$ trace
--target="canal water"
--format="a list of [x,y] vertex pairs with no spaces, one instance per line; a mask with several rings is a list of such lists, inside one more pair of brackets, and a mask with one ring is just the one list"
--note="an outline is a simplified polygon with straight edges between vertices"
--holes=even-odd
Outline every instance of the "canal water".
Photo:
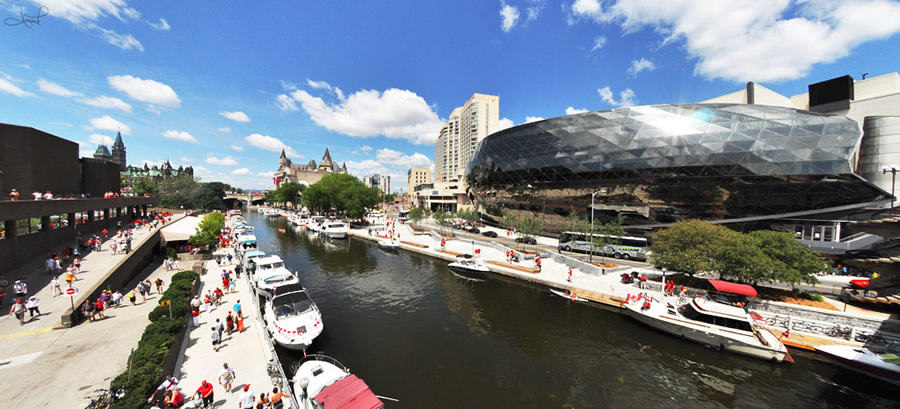
[[[494,276],[485,281],[469,281],[447,270],[445,262],[408,252],[386,253],[370,242],[355,239],[330,241],[291,227],[287,220],[260,217],[253,211],[244,216],[254,227],[261,251],[282,256],[288,269],[295,270],[322,312],[325,330],[310,350],[337,358],[368,383],[377,394],[399,399],[399,403],[386,402],[388,408],[743,408],[897,408],[900,389],[841,370],[811,354],[794,352],[795,364],[775,364],[717,351],[651,330],[614,311],[568,301],[528,284]],[[280,351],[287,370],[303,356],[289,351]]]

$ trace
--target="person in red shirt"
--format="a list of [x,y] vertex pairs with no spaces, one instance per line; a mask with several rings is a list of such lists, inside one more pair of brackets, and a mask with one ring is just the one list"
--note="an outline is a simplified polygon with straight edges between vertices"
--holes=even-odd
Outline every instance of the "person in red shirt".
[[208,409],[212,404],[214,400],[214,394],[213,385],[204,380],[201,385],[197,390],[193,396],[200,395],[203,401],[203,408]]
[[164,401],[167,409],[172,409],[179,408],[184,402],[184,398],[182,394],[175,390],[171,390],[166,396]]
[[102,233],[105,239],[106,238],[108,237],[108,230],[103,228]]
[[98,319],[104,319],[105,317],[103,312],[105,308],[105,304],[100,297],[95,301],[95,305],[96,317]]

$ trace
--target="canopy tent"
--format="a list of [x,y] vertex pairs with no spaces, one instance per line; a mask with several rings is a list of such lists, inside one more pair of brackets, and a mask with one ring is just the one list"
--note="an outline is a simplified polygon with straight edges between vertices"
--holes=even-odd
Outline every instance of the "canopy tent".
[[383,404],[369,388],[364,381],[354,375],[350,375],[337,381],[320,392],[314,399],[326,409],[336,408],[345,409],[374,409],[383,408]]
[[757,297],[758,293],[752,286],[748,285],[729,282],[718,280],[709,279],[708,281],[717,291],[753,297]]
[[197,228],[201,220],[201,217],[191,216],[186,216],[180,220],[163,228],[161,231],[161,240],[164,246],[166,242],[180,241],[187,241],[192,235],[196,234]]

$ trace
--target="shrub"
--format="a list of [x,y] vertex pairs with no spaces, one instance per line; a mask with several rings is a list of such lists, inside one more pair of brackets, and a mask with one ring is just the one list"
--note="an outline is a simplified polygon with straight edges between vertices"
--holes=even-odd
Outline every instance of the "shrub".
[[177,252],[174,248],[170,247],[167,247],[166,249],[166,253],[167,257],[174,259],[177,258]]
[[171,300],[172,317],[169,317],[169,307],[159,306],[149,313],[150,324],[146,328],[130,360],[131,371],[130,376],[127,369],[112,381],[110,390],[124,389],[126,393],[123,399],[110,406],[111,409],[132,409],[149,407],[146,400],[157,386],[164,379],[163,366],[168,354],[180,352],[171,349],[176,335],[185,330],[186,318],[190,311],[189,300],[192,296],[193,285],[199,275],[192,271],[183,271],[172,275],[172,282],[159,300]]

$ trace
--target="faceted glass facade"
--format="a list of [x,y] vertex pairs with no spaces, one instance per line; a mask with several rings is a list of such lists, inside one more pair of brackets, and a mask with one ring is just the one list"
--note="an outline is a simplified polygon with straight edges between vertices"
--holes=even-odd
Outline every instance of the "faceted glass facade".
[[861,132],[854,120],[786,108],[739,104],[681,104],[633,107],[573,115],[523,125],[490,135],[482,142],[467,170],[470,197],[486,215],[499,220],[505,211],[542,217],[548,230],[566,229],[566,217],[573,209],[583,217],[590,209],[592,192],[596,192],[594,210],[598,221],[624,214],[628,225],[664,224],[692,218],[718,220],[809,211],[866,203],[886,198],[885,193],[853,173]]

